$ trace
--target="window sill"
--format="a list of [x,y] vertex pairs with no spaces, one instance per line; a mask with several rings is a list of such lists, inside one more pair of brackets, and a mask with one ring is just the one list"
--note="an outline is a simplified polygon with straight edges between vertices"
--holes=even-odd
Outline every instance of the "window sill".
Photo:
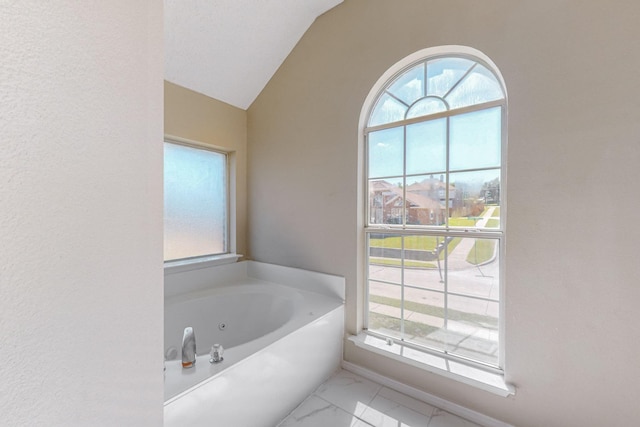
[[234,263],[243,256],[241,254],[229,253],[231,254],[226,254],[202,257],[183,260],[169,261],[164,263],[164,271],[165,275],[211,267],[221,265]]
[[436,355],[419,351],[396,343],[389,346],[385,340],[363,332],[356,336],[349,336],[349,340],[359,347],[375,353],[407,364],[481,389],[505,397],[515,394],[515,387],[505,382],[503,375],[480,369]]

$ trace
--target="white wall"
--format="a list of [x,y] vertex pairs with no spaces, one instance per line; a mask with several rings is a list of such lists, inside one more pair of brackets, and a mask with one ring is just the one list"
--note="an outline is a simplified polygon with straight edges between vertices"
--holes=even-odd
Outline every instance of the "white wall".
[[345,358],[423,390],[518,426],[637,425],[637,403],[640,398],[640,341],[636,339],[640,297],[638,252],[640,233],[635,223],[640,206],[636,182],[640,176],[640,81],[635,77],[640,69],[640,3],[628,0],[613,3],[572,0],[550,1],[382,0],[349,0],[318,18],[248,111],[250,252],[256,260],[344,275],[347,280],[347,330],[356,333],[363,292],[357,260],[357,199],[358,119],[365,97],[376,80],[394,63],[417,50],[440,45],[466,45],[482,51],[494,61],[505,78],[509,97],[508,228],[506,263],[506,377],[518,387],[516,397],[503,398],[369,354],[346,342]]
[[30,425],[59,426],[157,426],[162,424],[162,310],[163,303],[162,234],[162,2],[126,0],[91,2],[0,1],[0,190],[0,424],[10,426]]

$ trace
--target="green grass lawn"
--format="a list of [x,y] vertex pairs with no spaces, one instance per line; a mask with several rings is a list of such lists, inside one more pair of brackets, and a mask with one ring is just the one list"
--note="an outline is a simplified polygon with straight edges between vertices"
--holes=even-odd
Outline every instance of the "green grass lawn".
[[[401,266],[401,259],[389,258],[369,257],[369,263],[374,265],[395,266]],[[433,269],[438,268],[436,264],[430,262],[411,260],[404,260],[404,267],[415,268],[426,268]]]
[[[437,243],[443,239],[430,236],[404,236],[404,248],[407,249],[422,250],[433,251],[436,247]],[[368,244],[372,247],[378,247],[400,249],[402,246],[402,236],[391,236],[393,237],[379,238],[371,238]]]
[[481,264],[488,261],[493,258],[495,249],[496,241],[487,239],[477,239],[473,247],[470,251],[468,255],[466,260],[470,263],[476,265]]
[[[498,329],[498,319],[494,317],[476,314],[451,309],[447,309],[448,320],[460,321],[473,324],[476,324],[485,328]],[[409,310],[415,312],[441,318],[445,318],[445,308],[441,307],[405,300],[404,305],[405,310]],[[374,303],[381,304],[397,308],[401,308],[401,300],[389,297],[374,295],[370,295],[369,298],[370,303]]]
[[[427,236],[404,236],[404,249],[417,250],[434,251],[438,243],[443,242],[443,237]],[[371,247],[398,249],[402,248],[402,236],[391,236],[384,238],[370,238],[369,243]],[[410,267],[414,267],[435,268],[436,266],[427,262],[405,260],[405,266]],[[371,260],[377,260],[373,264],[392,265],[400,265],[399,259],[385,258],[373,258],[372,256]],[[460,243],[461,238],[456,237],[451,240],[448,245],[448,250],[451,251]],[[439,255],[440,260],[444,260],[445,253],[443,250]]]
[[470,218],[466,217],[451,217],[453,218],[449,218],[449,226],[456,227],[474,227],[476,224],[477,220],[475,219]]
[[500,224],[500,220],[498,219],[490,218],[492,219],[487,220],[486,227],[489,228],[499,228]]
[[[437,244],[443,241],[443,237],[427,236],[404,236],[404,248],[412,250],[422,250],[431,251],[435,250]],[[392,236],[384,238],[370,238],[369,243],[370,247],[376,247],[398,249],[402,248],[402,236]],[[458,243],[457,241],[453,247],[452,244],[454,244],[453,240],[449,242],[450,251]]]
[[[411,250],[419,250],[434,251],[438,243],[443,242],[443,237],[427,236],[404,236],[404,248]],[[371,247],[398,249],[402,248],[402,236],[391,236],[384,238],[370,238],[369,243]],[[396,265],[400,265],[399,260],[395,260],[390,258],[374,258],[370,258],[377,260],[374,264]],[[430,264],[425,262],[407,260],[404,266],[411,267],[418,267],[435,268],[435,265],[418,265],[421,264]],[[451,253],[462,239],[457,237],[449,241],[448,249]],[[439,255],[440,260],[444,260],[445,253],[443,250]],[[377,262],[382,259],[389,260],[382,262]],[[415,265],[411,265],[408,263],[419,263]]]
[[[382,314],[371,312],[369,315],[369,329],[376,330],[380,330],[382,329],[395,331],[399,333],[401,329],[401,322],[399,318]],[[404,328],[405,334],[412,336],[417,336],[424,337],[438,330],[438,328],[433,326],[427,325],[422,323],[405,320],[404,323]]]
[[492,215],[492,217],[500,217],[500,207],[498,207],[500,206],[496,207]]

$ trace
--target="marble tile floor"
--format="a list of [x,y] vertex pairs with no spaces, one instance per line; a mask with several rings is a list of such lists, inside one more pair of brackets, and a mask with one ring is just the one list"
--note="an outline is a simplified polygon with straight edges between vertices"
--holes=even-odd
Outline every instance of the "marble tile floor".
[[439,427],[480,427],[476,424],[378,384],[345,370],[341,370],[319,387],[281,422],[277,427]]

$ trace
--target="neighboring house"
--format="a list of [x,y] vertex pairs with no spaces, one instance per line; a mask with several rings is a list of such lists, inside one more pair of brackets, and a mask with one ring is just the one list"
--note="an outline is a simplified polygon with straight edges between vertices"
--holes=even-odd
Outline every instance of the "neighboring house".
[[[447,199],[446,185],[443,181],[443,177],[437,179],[432,176],[421,181],[417,181],[407,186],[405,195],[402,187],[391,183],[385,180],[375,180],[370,183],[369,212],[372,223],[397,224],[402,224],[402,208],[405,203],[407,215],[406,224],[440,225],[445,223]],[[450,216],[463,217],[480,215],[484,209],[485,202],[484,198],[463,197],[463,193],[456,190],[455,186],[450,184],[448,194],[448,206],[450,210]]]
[[[402,224],[402,215],[403,205],[406,205],[407,218],[406,222],[412,224],[438,225],[444,223],[446,208],[445,203],[446,197],[445,184],[435,179],[426,179],[420,182],[416,182],[408,186],[405,197],[403,188],[383,180],[373,181],[370,185],[369,211],[371,216],[371,221],[375,223]],[[450,206],[455,194],[455,188],[450,188],[449,194]]]

